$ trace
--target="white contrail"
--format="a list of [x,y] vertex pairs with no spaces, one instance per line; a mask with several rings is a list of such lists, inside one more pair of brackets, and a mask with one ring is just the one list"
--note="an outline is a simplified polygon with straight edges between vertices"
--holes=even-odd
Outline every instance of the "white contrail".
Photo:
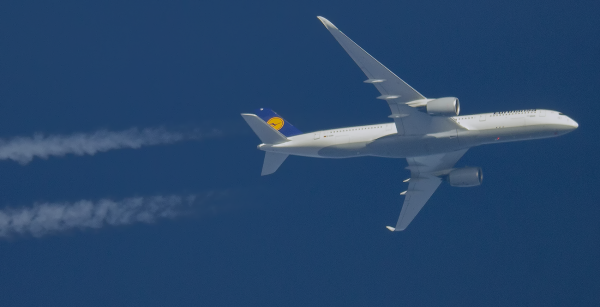
[[160,218],[173,218],[184,213],[189,210],[191,205],[198,201],[196,195],[184,196],[162,196],[129,198],[118,201],[107,199],[96,201],[83,200],[72,203],[36,203],[33,207],[25,208],[0,210],[0,237],[10,237],[14,235],[31,235],[35,237],[39,237],[56,232],[65,231],[76,228],[100,228],[106,225],[124,225],[138,222],[151,223]]
[[144,146],[172,143],[188,139],[197,139],[206,136],[213,136],[219,132],[213,131],[206,133],[202,133],[198,131],[188,134],[169,132],[161,128],[139,130],[136,127],[128,130],[114,132],[103,130],[92,133],[79,133],[71,135],[50,135],[36,134],[32,137],[17,137],[7,140],[0,139],[0,160],[5,159],[9,159],[14,160],[22,164],[27,164],[35,157],[46,159],[50,156],[63,156],[67,154],[82,155],[93,155],[98,152],[103,152],[114,149],[127,148],[137,148]]

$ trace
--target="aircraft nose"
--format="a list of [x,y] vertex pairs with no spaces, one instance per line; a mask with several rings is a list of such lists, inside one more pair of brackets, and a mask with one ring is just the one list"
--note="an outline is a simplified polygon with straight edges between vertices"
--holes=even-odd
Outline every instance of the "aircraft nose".
[[570,118],[570,123],[573,128],[576,129],[577,129],[579,125],[578,124],[577,122],[571,119]]

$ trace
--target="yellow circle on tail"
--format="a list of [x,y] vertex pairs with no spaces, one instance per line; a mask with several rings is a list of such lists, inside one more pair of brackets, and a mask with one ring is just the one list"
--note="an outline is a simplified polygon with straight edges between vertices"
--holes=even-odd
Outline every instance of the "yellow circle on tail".
[[282,118],[278,117],[274,117],[270,119],[267,122],[270,126],[277,130],[279,130],[283,127],[284,123],[284,121]]

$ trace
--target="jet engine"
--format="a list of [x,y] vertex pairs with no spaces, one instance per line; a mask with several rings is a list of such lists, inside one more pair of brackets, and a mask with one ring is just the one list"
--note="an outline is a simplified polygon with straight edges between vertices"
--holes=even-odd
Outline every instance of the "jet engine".
[[452,170],[448,175],[447,179],[451,186],[458,187],[468,187],[479,186],[483,180],[483,176],[481,168],[477,167],[467,167],[465,168],[461,168]]
[[451,116],[455,116],[459,115],[460,109],[459,99],[454,97],[444,97],[446,98],[441,98],[433,100],[428,102],[426,106],[427,110],[427,113],[434,115]]

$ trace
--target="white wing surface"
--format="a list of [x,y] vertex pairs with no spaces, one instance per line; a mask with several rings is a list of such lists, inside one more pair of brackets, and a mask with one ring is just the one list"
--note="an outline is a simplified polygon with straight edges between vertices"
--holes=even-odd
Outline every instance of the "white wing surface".
[[[350,39],[328,20],[319,16],[321,21],[338,42],[362,70],[368,78],[365,82],[373,84],[381,94],[378,99],[386,100],[392,112],[391,118],[395,121],[398,135],[421,135],[433,132],[440,132],[458,128],[454,123],[445,118],[440,117],[435,120],[429,114],[419,111],[415,107],[426,105],[426,98],[397,76]],[[411,174],[408,190],[401,194],[406,196],[396,227],[386,227],[393,231],[404,231],[442,182],[441,176],[446,175],[468,149],[448,153],[407,158]]]
[[447,173],[465,153],[469,149],[464,149],[457,151],[448,153],[417,157],[406,158],[409,165],[407,168],[411,171],[411,176],[408,189],[405,193],[405,200],[396,227],[387,227],[393,231],[402,231],[407,227],[426,203],[441,183],[441,178],[439,176]]
[[390,117],[394,118],[399,135],[407,135],[424,134],[427,130],[430,120],[430,116],[410,106],[410,104],[419,104],[418,101],[426,98],[397,76],[350,39],[328,20],[319,16],[320,20],[345,50],[362,70],[368,78],[365,82],[373,84],[381,94],[377,99],[382,99],[387,101],[392,112]]

